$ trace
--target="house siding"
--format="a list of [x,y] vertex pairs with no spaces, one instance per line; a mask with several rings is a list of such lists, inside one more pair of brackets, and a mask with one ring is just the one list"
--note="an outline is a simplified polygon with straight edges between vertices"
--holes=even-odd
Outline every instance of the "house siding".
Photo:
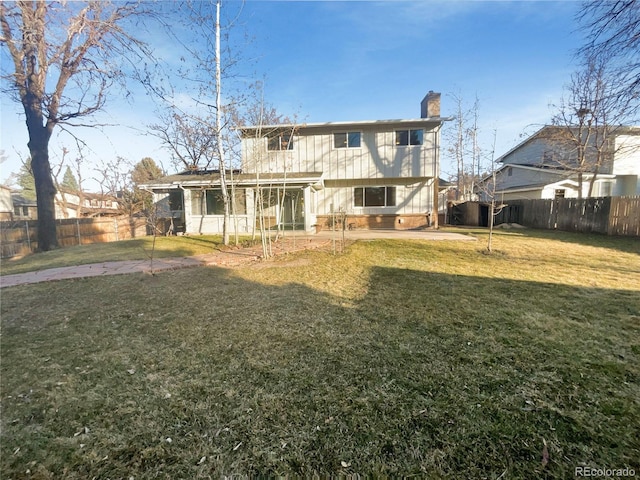
[[[325,180],[344,179],[380,179],[410,177],[434,177],[436,173],[438,132],[434,129],[425,128],[424,125],[417,124],[408,126],[378,128],[366,130],[355,127],[335,128],[324,130],[307,130],[302,127],[294,137],[294,149],[285,151],[268,151],[266,138],[243,138],[243,171],[250,173],[261,172],[289,172],[293,173],[313,171],[323,172]],[[395,131],[399,129],[424,128],[423,146],[395,146]],[[333,148],[333,134],[346,131],[362,131],[361,148]]]
[[545,152],[549,150],[549,146],[544,139],[536,138],[530,141],[525,145],[518,149],[506,155],[502,159],[502,163],[513,165],[541,165],[543,161]]
[[0,220],[10,220],[13,218],[14,210],[11,194],[11,190],[3,186],[0,186]]
[[[406,224],[414,227],[418,221],[422,225],[427,224],[426,213],[434,210],[433,179],[438,175],[440,122],[426,122],[420,120],[362,124],[338,124],[308,127],[300,126],[293,137],[294,145],[293,150],[269,151],[266,138],[257,138],[246,133],[242,143],[243,171],[247,173],[265,172],[276,173],[322,172],[324,188],[308,193],[306,200],[314,213],[309,215],[311,221],[334,212],[344,212],[350,216],[393,216],[412,215],[416,217]],[[392,186],[396,188],[396,205],[383,207],[356,207],[354,203],[354,187]],[[396,130],[423,129],[422,146],[397,146],[395,142]],[[334,148],[334,133],[361,132],[361,145],[356,148]],[[399,220],[399,225],[404,225],[404,220]],[[363,222],[365,226],[371,223]]]
[[613,166],[613,173],[617,175],[636,175],[640,174],[640,136],[619,135],[616,139],[616,148],[617,154]]
[[[439,142],[441,124],[448,119],[439,117],[439,111],[431,109],[432,117],[409,120],[391,120],[255,127],[246,127],[241,130],[241,145],[242,165],[237,182],[247,190],[247,214],[232,216],[230,231],[247,232],[253,231],[256,213],[253,209],[258,184],[264,189],[275,189],[278,196],[286,191],[291,201],[270,209],[267,215],[282,228],[303,228],[307,233],[322,227],[333,213],[340,212],[347,214],[350,225],[366,228],[376,227],[411,228],[428,225],[427,212],[436,211],[434,185],[439,172]],[[164,215],[180,222],[186,233],[216,233],[222,231],[223,215],[197,215],[191,209],[191,188],[218,188],[220,180],[218,172],[184,172],[166,177],[144,187],[154,192],[154,198]],[[354,191],[355,187],[384,187],[395,187],[395,204],[382,207],[355,207]],[[361,134],[359,147],[334,148],[334,133],[357,132]],[[396,145],[396,131],[419,130],[423,132],[421,145]],[[272,133],[292,138],[294,148],[275,151],[269,149],[268,138]],[[184,199],[183,211],[168,211],[168,192],[181,189]],[[278,141],[279,147],[288,148],[287,142]]]
[[[569,141],[562,140],[561,132],[553,127],[544,128],[498,159],[504,165],[497,174],[496,183],[496,190],[510,199],[554,198],[556,189],[563,189],[565,198],[578,197],[578,176],[575,163],[572,168],[570,161],[575,154],[575,145]],[[624,127],[611,134],[610,139],[615,139],[615,147],[595,172],[595,149],[589,149],[589,157],[582,169],[583,173],[582,196],[624,196],[640,194],[640,129],[633,127]],[[491,187],[491,178],[487,177],[482,183]],[[590,183],[594,177],[593,190],[589,192]],[[511,168],[511,176],[507,175]]]
[[504,202],[505,201],[516,199],[542,199],[542,189],[537,189],[535,190],[531,190],[515,192],[508,192],[500,193],[498,199],[499,200]]
[[[554,182],[566,177],[566,173],[560,172],[554,172],[546,170],[537,170],[521,168],[517,166],[507,166],[497,174],[496,183],[496,189],[497,191],[534,186],[539,186],[541,189],[543,185]],[[508,175],[508,168],[511,168],[511,176]]]
[[621,135],[616,138],[616,150],[617,154],[613,164],[613,173],[617,176],[617,180],[614,185],[613,190],[615,196],[626,196],[640,195],[640,136]]

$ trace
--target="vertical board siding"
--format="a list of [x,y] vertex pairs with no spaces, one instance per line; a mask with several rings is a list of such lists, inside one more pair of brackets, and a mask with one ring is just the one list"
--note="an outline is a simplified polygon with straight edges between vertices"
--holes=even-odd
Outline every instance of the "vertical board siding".
[[[433,178],[437,174],[439,125],[410,124],[399,122],[390,124],[362,125],[327,125],[306,128],[302,125],[295,136],[294,148],[290,151],[267,151],[267,142],[262,139],[243,138],[243,168],[245,172],[294,173],[321,172],[325,187],[313,195],[315,211],[311,216],[326,216],[332,211],[343,211],[349,215],[386,217],[385,223],[400,215],[414,216],[403,218],[399,225],[426,226],[426,213],[434,210]],[[354,207],[353,186],[396,186],[397,206],[380,208]],[[424,128],[423,146],[395,146],[395,133],[399,129]],[[333,148],[334,132],[360,131],[362,135],[360,148]]]
[[311,172],[324,172],[324,179],[357,179],[417,177],[433,177],[435,173],[435,163],[437,158],[436,143],[436,132],[432,130],[425,130],[423,146],[403,146],[399,147],[395,145],[395,129],[387,130],[366,130],[362,132],[361,148],[333,148],[333,132],[321,132],[309,135],[297,135],[293,151],[268,151],[266,143],[263,139],[247,138],[243,140],[245,157],[243,167],[248,172],[259,170],[273,173],[286,171],[290,173]]

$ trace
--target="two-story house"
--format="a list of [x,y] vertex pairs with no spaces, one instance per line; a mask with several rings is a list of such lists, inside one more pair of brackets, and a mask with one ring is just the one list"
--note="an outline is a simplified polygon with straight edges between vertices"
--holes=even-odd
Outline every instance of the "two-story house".
[[98,193],[84,192],[71,192],[60,190],[56,193],[55,200],[55,204],[56,218],[60,219],[65,218],[91,217],[106,216],[116,216],[120,214],[119,206],[117,198],[111,195]]
[[[227,172],[232,208],[230,231],[252,232],[261,217],[267,224],[267,228],[295,229],[309,233],[331,226],[337,217],[346,218],[349,228],[386,228],[403,229],[423,227],[437,222],[438,184],[441,126],[447,119],[440,116],[440,93],[429,92],[421,103],[421,117],[414,119],[246,126],[239,129],[241,139],[242,169]],[[167,176],[144,186],[152,191],[161,216],[172,217],[177,229],[188,233],[218,233],[222,231],[223,213],[219,171],[193,171]]]
[[[582,197],[594,197],[640,195],[640,127],[620,127],[609,130],[606,142],[595,132],[591,132],[591,141],[582,146],[575,143],[575,132],[569,134],[566,127],[546,126],[541,129],[497,159],[500,166],[496,171],[495,194],[499,200],[527,199],[577,198],[582,189]],[[488,176],[479,186],[480,196],[486,198],[488,192],[493,190],[492,178]],[[584,151],[582,165],[579,162],[581,147]]]

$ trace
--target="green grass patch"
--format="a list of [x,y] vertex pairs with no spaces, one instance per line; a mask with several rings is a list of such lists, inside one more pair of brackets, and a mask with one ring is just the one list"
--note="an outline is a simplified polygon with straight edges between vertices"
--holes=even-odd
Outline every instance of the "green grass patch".
[[640,252],[616,238],[567,236],[541,238],[534,233],[502,233],[493,240],[498,255],[485,255],[481,242],[374,241],[353,243],[343,255],[307,252],[235,269],[196,268],[154,275],[132,275],[75,280],[2,289],[0,478],[206,478],[232,475],[261,476],[365,475],[440,478],[573,478],[575,466],[640,469],[640,276]]

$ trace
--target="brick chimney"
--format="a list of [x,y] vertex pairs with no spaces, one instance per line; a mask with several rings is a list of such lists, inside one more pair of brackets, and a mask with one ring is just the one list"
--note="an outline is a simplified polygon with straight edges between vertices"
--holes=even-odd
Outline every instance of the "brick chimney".
[[427,95],[424,98],[421,103],[421,118],[440,117],[440,106],[441,94],[437,92],[429,91]]

